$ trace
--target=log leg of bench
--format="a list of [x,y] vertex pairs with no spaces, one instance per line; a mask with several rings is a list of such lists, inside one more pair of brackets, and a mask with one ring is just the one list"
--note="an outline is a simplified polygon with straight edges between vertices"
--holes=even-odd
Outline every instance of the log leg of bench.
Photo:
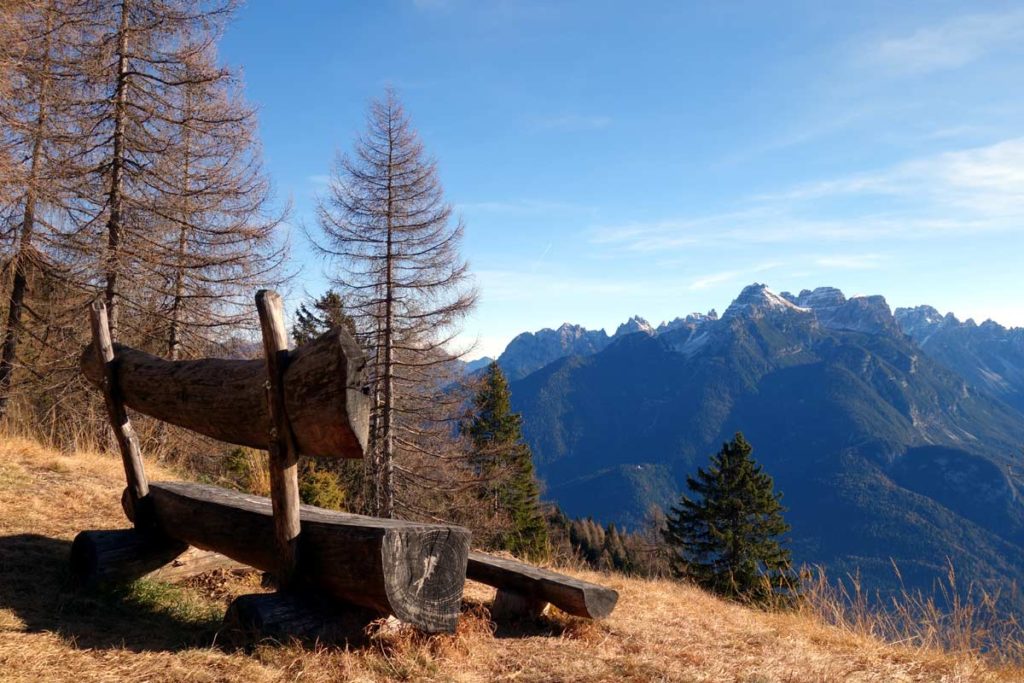
[[138,440],[121,398],[115,372],[115,355],[105,305],[99,301],[94,301],[90,308],[90,319],[95,352],[103,370],[102,388],[110,424],[117,441],[126,478],[129,497],[126,512],[137,528],[148,531],[152,525],[148,484]]
[[284,406],[283,375],[288,359],[288,339],[281,297],[275,292],[261,289],[255,296],[261,326],[268,376],[267,393],[270,416],[268,443],[270,480],[276,543],[278,553],[276,574],[282,588],[291,588],[296,582],[300,528],[297,449]]
[[529,597],[507,590],[499,589],[497,593],[491,608],[492,619],[496,622],[504,622],[528,619],[534,619],[542,615],[549,604],[543,600]]
[[185,543],[164,537],[142,534],[132,529],[84,531],[76,536],[71,549],[71,572],[73,580],[78,586],[91,587],[101,584],[132,581],[143,577],[163,581],[176,581],[219,568],[240,567],[241,565],[219,554],[190,547]]
[[224,617],[224,626],[229,633],[246,641],[256,641],[267,638],[282,640],[293,638],[306,641],[332,642],[362,640],[366,626],[381,615],[371,610],[334,601],[309,593],[292,590],[284,592],[242,595],[232,601]]

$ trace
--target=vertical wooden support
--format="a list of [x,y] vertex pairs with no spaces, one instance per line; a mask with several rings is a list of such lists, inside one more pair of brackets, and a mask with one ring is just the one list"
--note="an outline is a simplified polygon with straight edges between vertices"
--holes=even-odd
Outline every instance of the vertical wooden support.
[[280,586],[287,588],[294,583],[297,563],[298,538],[300,533],[299,500],[297,472],[297,450],[284,408],[282,382],[283,372],[288,360],[288,340],[281,297],[275,292],[261,289],[256,295],[268,375],[267,391],[270,416],[269,457],[272,508],[279,562],[277,576]]
[[109,418],[121,455],[126,477],[128,498],[132,508],[131,518],[137,528],[147,528],[152,520],[145,509],[150,490],[145,472],[138,440],[118,393],[115,371],[115,355],[108,322],[105,304],[100,301],[94,301],[90,309],[90,317],[94,347],[104,370],[102,387]]

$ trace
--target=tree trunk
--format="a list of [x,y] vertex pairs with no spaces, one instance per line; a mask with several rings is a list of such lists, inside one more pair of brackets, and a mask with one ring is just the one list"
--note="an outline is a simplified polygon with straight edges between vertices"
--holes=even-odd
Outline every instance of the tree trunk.
[[111,182],[108,196],[109,214],[107,225],[107,264],[105,298],[109,321],[111,337],[115,342],[119,335],[120,307],[119,281],[121,266],[123,198],[124,146],[127,92],[129,78],[128,41],[129,17],[131,0],[120,0],[120,21],[117,37],[117,52],[118,60],[114,104],[113,152],[111,162]]
[[6,416],[13,380],[13,371],[17,353],[25,294],[27,287],[27,262],[30,257],[35,223],[36,199],[36,186],[39,176],[39,169],[49,104],[50,66],[49,56],[52,42],[53,5],[47,8],[43,53],[45,57],[40,71],[41,77],[37,102],[38,110],[33,136],[32,151],[18,248],[13,257],[14,275],[8,306],[6,326],[0,356],[0,421]]
[[393,423],[394,415],[394,313],[394,244],[393,213],[394,209],[393,180],[394,174],[393,163],[394,141],[389,122],[388,174],[387,187],[387,208],[386,215],[387,225],[386,248],[385,299],[383,398],[381,461],[378,506],[378,515],[390,518],[394,516],[393,468],[394,448]]
[[242,635],[242,643],[255,642],[270,638],[282,641],[293,638],[317,644],[332,643],[343,644],[363,641],[366,637],[366,626],[381,616],[379,612],[349,604],[323,600],[322,596],[290,592],[286,592],[249,594],[240,596],[231,601],[224,618],[224,624],[228,633]]
[[[183,204],[177,246],[173,296],[171,304],[167,355],[172,360],[179,360],[182,344],[180,337],[181,317],[185,283],[188,227],[190,218],[189,203],[191,179],[190,173],[191,165],[191,135],[189,125],[184,125],[182,133],[182,147],[183,159],[182,170]],[[186,85],[184,118],[187,122],[191,117],[191,88]]]

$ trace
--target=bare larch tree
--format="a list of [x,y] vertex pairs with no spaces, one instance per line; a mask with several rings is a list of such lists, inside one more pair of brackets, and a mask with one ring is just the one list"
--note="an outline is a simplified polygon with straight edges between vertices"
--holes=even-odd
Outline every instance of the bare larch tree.
[[[12,84],[0,107],[0,128],[4,147],[12,162],[5,176],[6,201],[0,232],[10,246],[5,262],[4,299],[1,310],[6,310],[0,348],[0,419],[6,414],[18,357],[18,344],[27,331],[24,319],[30,282],[36,282],[39,292],[46,291],[43,280],[66,291],[75,289],[70,283],[82,279],[74,265],[81,265],[80,252],[70,247],[79,226],[73,206],[74,186],[85,173],[88,135],[81,130],[76,104],[84,88],[84,68],[81,46],[88,42],[94,3],[84,0],[37,0],[22,3],[15,14],[19,30],[3,44]],[[63,295],[53,300],[66,312],[74,302]],[[45,306],[37,305],[34,313],[39,319]]]
[[[181,139],[181,127],[191,125],[197,117],[185,111],[190,98],[181,95],[186,89],[204,86],[229,77],[227,72],[202,57],[235,7],[233,0],[213,3],[200,0],[123,0],[109,5],[99,17],[105,32],[95,44],[97,50],[94,73],[95,96],[89,108],[90,129],[96,133],[94,186],[88,194],[97,224],[103,225],[102,286],[112,333],[116,338],[127,324],[122,318],[122,307],[140,315],[128,325],[136,341],[158,345],[162,325],[154,325],[150,313],[159,303],[151,285],[166,275],[166,260],[160,257],[169,240],[178,234],[166,213],[168,188],[175,187],[178,169],[164,162],[164,156],[177,150]],[[150,329],[140,329],[144,320]]]
[[170,95],[181,115],[180,121],[165,122],[169,147],[156,161],[159,200],[154,205],[159,220],[169,228],[160,232],[166,239],[152,244],[154,264],[163,276],[154,279],[166,355],[175,360],[186,352],[209,347],[214,332],[236,328],[252,321],[251,298],[255,288],[281,284],[284,278],[281,272],[287,250],[275,236],[286,212],[273,213],[271,187],[262,167],[254,111],[244,103],[234,77],[228,73],[210,81],[195,75],[215,73],[212,45],[189,50],[189,58],[181,67],[179,80],[183,85]]
[[[469,282],[468,265],[459,253],[464,224],[453,216],[452,206],[445,201],[435,161],[429,157],[395,93],[389,89],[383,98],[371,102],[366,129],[356,140],[351,154],[338,156],[328,193],[318,203],[318,223],[324,237],[316,241],[320,250],[334,264],[333,279],[358,327],[363,345],[371,352],[374,410],[371,419],[370,465],[374,514],[394,517],[396,505],[396,456],[401,452],[423,454],[425,423],[437,419],[426,410],[437,403],[424,399],[424,394],[438,395],[438,377],[431,371],[451,359],[446,349],[458,332],[458,324],[475,304],[476,292]],[[419,469],[408,468],[405,472],[415,477]]]

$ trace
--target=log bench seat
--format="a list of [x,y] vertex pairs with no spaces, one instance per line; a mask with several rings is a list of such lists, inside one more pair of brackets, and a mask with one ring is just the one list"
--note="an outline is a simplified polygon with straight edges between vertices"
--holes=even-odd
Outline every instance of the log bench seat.
[[498,588],[491,616],[497,620],[539,616],[549,602],[570,615],[594,619],[604,618],[611,614],[618,600],[618,593],[613,589],[577,579],[512,559],[502,558],[476,551],[468,553],[467,578]]
[[[466,528],[369,517],[301,505],[300,510],[301,532],[297,551],[299,580],[334,598],[393,616],[426,632],[454,632],[460,610],[471,533]],[[197,483],[175,482],[151,482],[149,499],[158,536],[179,544],[162,555],[168,562],[184,550],[186,544],[217,553],[260,570],[273,572],[277,566],[272,503],[267,498]],[[134,547],[104,554],[110,561],[123,564],[126,552],[159,552],[159,544],[139,543],[126,536],[123,541]],[[101,575],[107,570],[101,567],[92,570]]]

